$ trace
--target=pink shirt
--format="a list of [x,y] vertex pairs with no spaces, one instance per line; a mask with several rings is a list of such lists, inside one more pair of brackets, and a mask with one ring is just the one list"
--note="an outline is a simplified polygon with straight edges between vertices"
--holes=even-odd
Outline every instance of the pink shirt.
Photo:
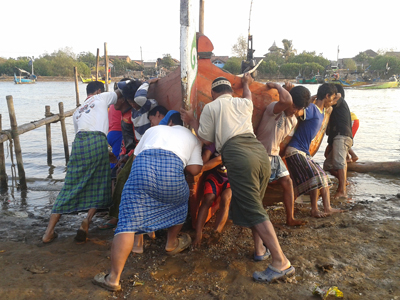
[[114,108],[114,104],[109,107],[108,113],[109,125],[109,132],[112,131],[122,131],[121,127],[121,123],[122,113]]

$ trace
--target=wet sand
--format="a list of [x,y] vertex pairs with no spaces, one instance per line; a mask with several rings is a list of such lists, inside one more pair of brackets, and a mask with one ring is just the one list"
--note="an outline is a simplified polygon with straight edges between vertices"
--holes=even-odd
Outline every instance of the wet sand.
[[[122,291],[113,293],[104,290],[90,283],[93,276],[102,271],[107,271],[110,266],[110,251],[113,234],[111,230],[100,230],[95,227],[105,221],[100,215],[95,217],[89,233],[89,240],[84,244],[76,244],[73,239],[74,233],[79,226],[82,215],[64,215],[57,228],[60,237],[50,244],[44,245],[39,241],[48,222],[49,208],[40,214],[1,211],[0,226],[0,265],[3,272],[0,281],[0,299],[320,299],[311,293],[316,283],[324,287],[337,286],[344,294],[344,299],[400,299],[400,250],[400,198],[393,198],[374,201],[361,201],[356,204],[333,201],[332,206],[350,210],[345,213],[333,215],[324,219],[309,218],[309,204],[296,204],[295,217],[308,220],[308,224],[299,228],[290,228],[284,225],[284,210],[281,205],[266,207],[273,223],[283,250],[296,269],[296,276],[284,283],[265,284],[252,281],[252,273],[266,268],[270,260],[259,262],[252,261],[253,243],[250,230],[238,227],[228,221],[219,241],[208,239],[212,223],[206,225],[202,247],[197,250],[188,250],[171,257],[165,254],[166,231],[157,232],[156,240],[145,239],[145,250],[143,254],[129,257],[122,276]],[[194,236],[194,231],[187,226],[183,230]]]

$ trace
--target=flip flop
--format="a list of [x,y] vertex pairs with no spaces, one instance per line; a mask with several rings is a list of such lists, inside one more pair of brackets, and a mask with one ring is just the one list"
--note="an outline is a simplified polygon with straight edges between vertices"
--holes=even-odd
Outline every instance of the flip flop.
[[171,251],[167,251],[168,256],[169,255],[173,255],[181,252],[186,249],[191,245],[191,240],[192,242],[190,235],[186,233],[183,233],[178,239],[178,245],[175,249]]
[[253,277],[255,281],[266,282],[270,283],[275,282],[281,280],[285,280],[286,278],[294,276],[295,272],[295,268],[292,266],[285,270],[281,271],[269,265],[267,269],[265,271],[261,272],[254,272]]
[[84,219],[81,224],[81,227],[84,229],[79,228],[77,231],[77,233],[74,239],[78,242],[81,243],[86,242],[87,238],[87,234],[89,225],[87,221],[87,219]]
[[266,251],[264,255],[257,256],[255,252],[254,254],[254,258],[253,256],[254,261],[263,261],[269,258],[271,254],[270,253],[269,249],[267,248],[266,247]]
[[58,237],[58,233],[56,232],[54,232],[51,238],[49,238],[51,239],[45,242],[42,240],[43,244],[48,244],[52,242]]
[[101,230],[106,230],[115,228],[117,225],[118,224],[113,224],[108,222],[106,223],[102,224],[104,225],[100,225],[97,227]]
[[101,287],[109,291],[117,291],[121,290],[121,285],[112,285],[108,283],[107,284],[106,277],[110,274],[106,274],[103,272],[98,274],[92,279],[92,283]]

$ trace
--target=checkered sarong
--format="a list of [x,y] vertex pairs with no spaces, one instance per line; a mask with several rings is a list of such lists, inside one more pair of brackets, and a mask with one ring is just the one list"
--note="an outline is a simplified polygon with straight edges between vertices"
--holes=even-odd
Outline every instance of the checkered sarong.
[[108,146],[106,137],[102,132],[92,131],[86,132],[78,132],[75,137],[72,147],[71,155],[67,167],[67,172],[64,185],[57,197],[52,208],[52,213],[56,213],[61,214],[87,210],[91,208],[103,209],[109,207],[112,201],[111,194],[111,170],[109,165]]
[[295,198],[308,192],[315,189],[319,189],[324,187],[328,187],[332,185],[330,180],[319,164],[313,161],[312,157],[301,151],[295,151],[289,154],[291,155],[285,157],[287,165],[293,184],[294,193]]
[[176,225],[184,223],[187,216],[189,193],[189,189],[184,174],[184,165],[180,158],[172,152],[159,149],[150,149],[142,152],[137,156],[133,162],[130,175],[123,189],[119,211],[119,219],[117,228],[115,234],[126,232],[145,233],[167,228]]

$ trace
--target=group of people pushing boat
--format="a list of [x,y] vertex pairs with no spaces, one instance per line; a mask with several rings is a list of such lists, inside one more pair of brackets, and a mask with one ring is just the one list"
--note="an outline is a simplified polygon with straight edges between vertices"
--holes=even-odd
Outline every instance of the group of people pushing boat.
[[[120,277],[130,252],[143,253],[143,234],[149,234],[153,239],[155,231],[167,229],[166,254],[174,255],[188,248],[191,244],[195,247],[201,246],[202,234],[209,208],[220,197],[220,208],[216,218],[214,231],[220,234],[229,216],[234,224],[252,229],[254,244],[254,261],[263,261],[271,257],[271,264],[263,271],[253,273],[255,281],[271,282],[295,275],[295,269],[283,253],[272,224],[262,202],[268,183],[275,181],[283,187],[283,202],[286,209],[287,226],[300,226],[307,222],[294,218],[294,200],[300,195],[309,194],[311,201],[311,215],[318,218],[342,211],[331,207],[329,189],[331,182],[324,170],[328,170],[340,180],[335,197],[346,197],[346,159],[353,140],[350,111],[344,98],[344,91],[332,84],[325,83],[320,86],[316,95],[312,96],[307,88],[286,83],[285,88],[275,83],[266,83],[267,89],[277,89],[280,100],[267,105],[258,129],[254,134],[252,121],[253,109],[252,94],[249,87],[253,81],[251,75],[247,73],[242,77],[243,97],[234,97],[231,83],[224,77],[215,78],[210,88],[213,101],[204,106],[199,119],[194,116],[193,110],[169,111],[147,96],[149,85],[156,84],[157,79],[142,82],[138,80],[124,80],[115,84],[113,92],[104,92],[104,85],[100,82],[89,83],[87,87],[87,99],[74,113],[73,120],[76,133],[64,185],[54,203],[48,226],[42,239],[43,243],[50,243],[58,236],[54,229],[62,214],[80,211],[89,211],[77,232],[75,240],[82,243],[86,241],[90,222],[98,209],[109,209],[110,220],[102,225],[100,229],[116,228],[111,250],[111,268],[109,274],[101,273],[94,276],[93,283],[111,291],[121,290]],[[189,234],[181,231],[188,214],[189,189],[185,176],[197,176],[208,171],[204,186],[204,196],[197,215],[195,236],[193,243]],[[327,132],[329,137],[324,169],[313,160],[309,152],[310,144],[320,128],[327,110],[332,110]],[[320,193],[324,210],[319,210],[317,202]],[[191,126],[195,133],[184,127],[183,123]],[[291,140],[281,149],[282,142],[288,141],[288,135]],[[114,155],[108,151],[108,145],[112,146]]]

